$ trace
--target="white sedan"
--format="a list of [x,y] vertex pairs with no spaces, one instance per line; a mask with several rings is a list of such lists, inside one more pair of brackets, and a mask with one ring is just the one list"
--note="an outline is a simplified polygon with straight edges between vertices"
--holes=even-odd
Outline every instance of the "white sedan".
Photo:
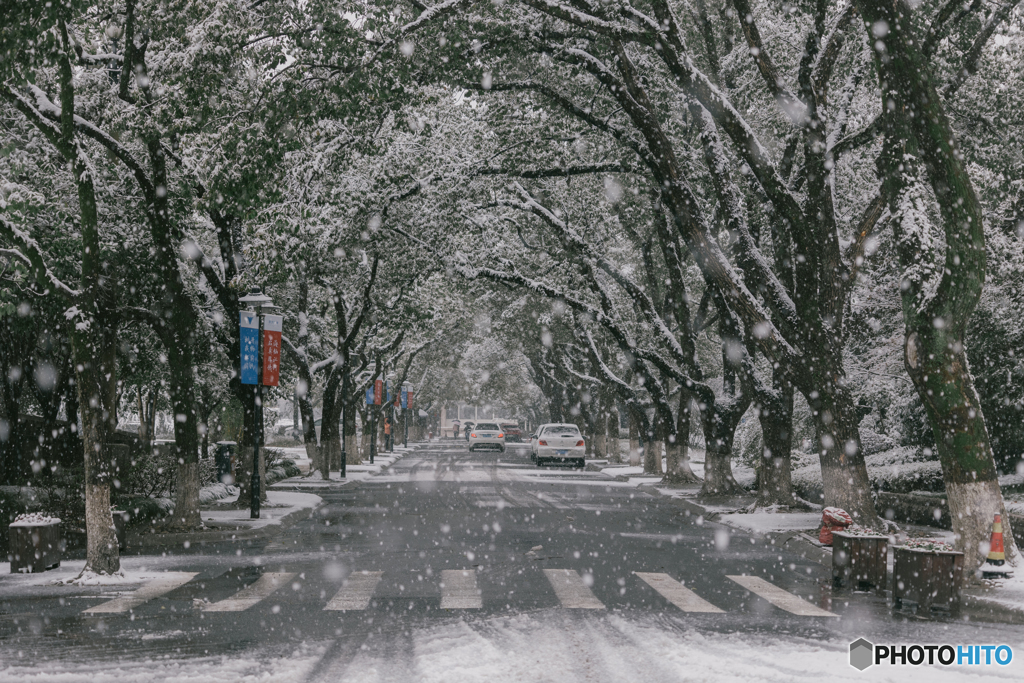
[[493,423],[481,422],[470,428],[469,439],[469,451],[472,452],[481,448],[489,448],[498,450],[501,452],[505,452],[505,437],[503,432],[497,423]]
[[539,426],[531,439],[531,458],[539,465],[551,461],[572,461],[581,468],[585,466],[585,442],[577,426],[570,423],[550,423]]

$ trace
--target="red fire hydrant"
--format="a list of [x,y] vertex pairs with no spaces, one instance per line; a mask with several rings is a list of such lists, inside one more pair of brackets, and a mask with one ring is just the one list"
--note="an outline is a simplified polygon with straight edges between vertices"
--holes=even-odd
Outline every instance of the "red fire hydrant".
[[825,507],[822,513],[822,526],[819,533],[819,541],[824,545],[831,546],[833,543],[833,532],[842,530],[851,525],[853,521],[850,515],[844,510],[834,507]]

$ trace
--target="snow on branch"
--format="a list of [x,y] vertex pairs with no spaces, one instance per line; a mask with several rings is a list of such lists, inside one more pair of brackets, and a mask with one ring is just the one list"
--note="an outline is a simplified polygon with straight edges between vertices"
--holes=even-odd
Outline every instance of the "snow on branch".
[[[80,116],[74,115],[74,122],[76,129],[100,144],[108,150],[131,170],[149,202],[155,199],[155,190],[145,170],[129,151],[114,138],[90,122]],[[61,110],[48,97],[45,92],[35,85],[29,85],[29,90],[32,94],[35,102],[35,109],[44,117],[56,123],[61,120]],[[22,97],[15,92],[16,97]]]
[[45,289],[44,294],[53,291],[67,300],[75,300],[81,292],[68,286],[59,279],[46,264],[42,250],[36,240],[0,215],[0,236],[19,246],[5,251],[21,261],[28,267],[37,283]]

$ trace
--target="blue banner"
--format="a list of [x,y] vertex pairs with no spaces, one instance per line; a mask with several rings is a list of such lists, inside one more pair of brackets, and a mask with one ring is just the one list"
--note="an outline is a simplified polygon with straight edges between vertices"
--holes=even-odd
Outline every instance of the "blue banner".
[[401,409],[408,409],[408,391],[404,386],[401,392]]
[[366,389],[366,405],[374,405],[374,390],[372,385]]
[[251,311],[242,311],[240,315],[241,382],[245,384],[256,385],[258,380],[258,346],[259,322],[255,312]]

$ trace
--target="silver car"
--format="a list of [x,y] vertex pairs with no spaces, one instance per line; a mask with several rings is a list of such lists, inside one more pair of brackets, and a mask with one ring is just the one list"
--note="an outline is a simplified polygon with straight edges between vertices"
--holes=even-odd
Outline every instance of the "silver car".
[[497,450],[501,452],[505,452],[505,436],[498,423],[481,422],[470,428],[469,441],[469,451],[472,452],[481,448],[488,448]]

